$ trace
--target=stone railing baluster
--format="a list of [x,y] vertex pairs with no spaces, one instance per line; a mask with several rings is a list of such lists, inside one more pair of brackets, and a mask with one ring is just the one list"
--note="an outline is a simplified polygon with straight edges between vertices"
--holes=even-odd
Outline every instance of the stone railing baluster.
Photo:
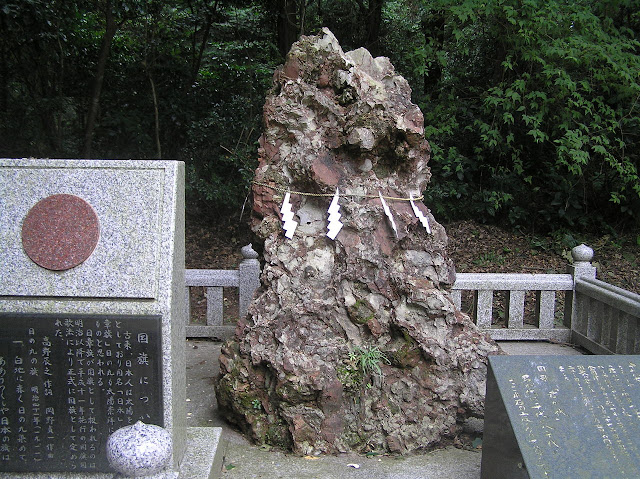
[[525,295],[525,291],[521,290],[511,290],[507,292],[507,301],[505,306],[507,317],[507,322],[508,328],[513,329],[524,328],[524,315]]
[[[569,341],[570,329],[555,326],[555,313],[556,291],[567,291],[573,288],[573,278],[568,274],[513,274],[481,273],[459,273],[452,289],[456,306],[461,306],[462,291],[472,291],[474,295],[474,308],[473,317],[478,327],[486,330],[492,338],[501,340],[550,339],[561,341]],[[494,293],[503,291],[506,293],[505,304],[506,327],[492,327]],[[524,325],[525,297],[527,291],[535,291],[537,296],[535,325]]]
[[[572,250],[573,263],[568,268],[568,274],[531,274],[459,273],[451,291],[453,303],[459,310],[462,306],[463,291],[473,292],[474,298],[472,315],[478,327],[487,331],[492,338],[498,340],[528,340],[543,339],[577,343],[597,354],[640,354],[640,296],[595,279],[597,269],[591,264],[593,249],[581,244]],[[185,277],[187,290],[192,286],[204,286],[207,292],[207,325],[187,325],[187,336],[226,339],[233,336],[235,325],[223,325],[223,287],[238,287],[240,318],[246,315],[252,298],[260,284],[260,265],[257,253],[248,245],[242,248],[243,259],[237,270],[187,270]],[[492,327],[495,292],[504,292],[506,327]],[[526,291],[536,292],[535,325],[524,324]],[[556,291],[565,291],[565,304],[563,326],[555,325]],[[188,294],[185,309],[189,312]]]
[[239,316],[242,317],[246,316],[249,305],[256,291],[260,285],[260,265],[257,252],[253,250],[251,243],[240,250],[244,258],[239,267]]
[[[596,278],[596,269],[591,263],[594,254],[593,249],[583,244],[573,248],[571,252],[573,263],[567,266],[567,272],[573,276],[574,288],[567,292],[565,298],[565,308],[563,320],[564,327],[578,329],[582,329],[582,325],[574,323],[574,320],[580,321],[584,316],[583,314],[577,314],[586,305],[577,303],[575,292],[575,283],[578,278]],[[584,331],[586,334],[586,323]]]
[[239,308],[239,317],[245,316],[253,296],[259,285],[260,266],[257,253],[252,249],[252,245],[247,245],[241,249],[243,258],[237,270],[196,270],[192,269],[186,270],[185,281],[187,290],[185,307],[187,312],[186,318],[190,318],[190,312],[189,291],[190,287],[197,286],[205,287],[207,300],[206,325],[188,323],[186,327],[188,337],[208,337],[220,339],[227,339],[233,336],[235,325],[223,325],[224,311],[224,287],[232,287],[238,289]]

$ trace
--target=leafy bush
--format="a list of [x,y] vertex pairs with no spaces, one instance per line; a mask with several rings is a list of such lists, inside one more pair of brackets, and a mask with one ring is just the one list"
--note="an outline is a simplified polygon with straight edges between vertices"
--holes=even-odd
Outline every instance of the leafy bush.
[[616,24],[593,2],[564,2],[495,0],[487,2],[468,0],[461,3],[443,0],[423,5],[423,23],[443,25],[442,43],[426,42],[417,48],[416,55],[425,59],[416,72],[426,75],[440,74],[432,91],[425,91],[419,100],[425,114],[426,134],[433,148],[431,163],[434,175],[425,201],[440,214],[453,218],[469,215],[486,220],[507,219],[512,223],[587,228],[615,220],[619,224],[637,221],[632,212],[640,211],[640,181],[638,177],[638,156],[640,44],[631,28]]
[[[424,111],[426,135],[432,146],[432,180],[424,201],[442,219],[471,217],[486,221],[502,221],[544,229],[637,226],[640,210],[639,149],[640,114],[640,9],[637,0],[604,1],[482,0],[330,0],[301,2],[229,1],[91,2],[52,0],[8,1],[0,10],[0,156],[76,157],[82,148],[96,70],[109,9],[118,23],[106,67],[93,138],[92,157],[135,158],[172,157],[186,162],[188,204],[219,215],[240,211],[253,174],[264,99],[275,66],[281,62],[282,27],[294,36],[330,26],[346,50],[365,46],[375,54],[387,55],[412,86],[414,99]],[[281,6],[297,5],[284,26]]]

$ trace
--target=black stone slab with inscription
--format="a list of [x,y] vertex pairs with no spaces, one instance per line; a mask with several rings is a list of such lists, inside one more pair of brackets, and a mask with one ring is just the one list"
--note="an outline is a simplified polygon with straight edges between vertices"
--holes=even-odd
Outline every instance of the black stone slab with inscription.
[[0,472],[22,472],[33,471],[105,472],[110,470],[106,459],[105,448],[108,435],[115,430],[139,420],[163,426],[162,399],[160,316],[74,315],[0,313]]
[[482,460],[482,479],[516,478],[558,478],[567,479],[640,478],[640,356],[611,356],[493,356],[489,358]]

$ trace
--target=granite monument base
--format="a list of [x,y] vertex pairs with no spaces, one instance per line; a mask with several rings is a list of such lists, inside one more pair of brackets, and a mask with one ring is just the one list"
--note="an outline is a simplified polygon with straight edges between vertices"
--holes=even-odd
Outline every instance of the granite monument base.
[[[226,443],[222,436],[222,427],[188,427],[187,431],[186,448],[176,479],[216,479],[220,478]],[[123,476],[116,473],[101,473],[88,475],[84,473],[48,473],[44,472],[38,473],[17,473],[7,472],[0,474],[0,479],[88,479],[123,479]],[[176,473],[169,473],[168,479],[176,478]]]

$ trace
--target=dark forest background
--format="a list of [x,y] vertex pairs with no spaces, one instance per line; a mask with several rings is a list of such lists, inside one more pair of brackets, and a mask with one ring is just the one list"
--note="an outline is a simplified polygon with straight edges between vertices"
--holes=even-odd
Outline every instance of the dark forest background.
[[363,46],[374,54],[387,56],[413,87],[413,99],[425,114],[426,136],[432,147],[432,179],[424,200],[440,220],[466,219],[507,224],[529,231],[579,231],[630,232],[640,225],[640,0],[432,0],[145,0],[0,0],[0,157],[103,158],[173,158],[186,162],[188,209],[216,217],[239,216],[256,164],[256,141],[261,132],[262,106],[275,68],[282,63],[291,44],[302,34],[313,34],[325,25],[336,35],[345,51]]

